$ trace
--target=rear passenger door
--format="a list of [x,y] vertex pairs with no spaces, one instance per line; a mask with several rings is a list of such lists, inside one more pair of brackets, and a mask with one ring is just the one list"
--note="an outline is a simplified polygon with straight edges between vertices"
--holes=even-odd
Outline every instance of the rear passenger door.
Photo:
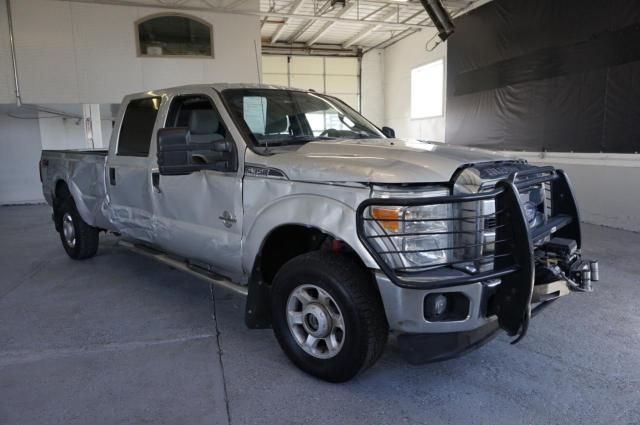
[[157,130],[157,119],[162,103],[162,97],[144,95],[125,99],[121,113],[119,128],[115,129],[107,160],[106,179],[109,208],[106,214],[109,220],[119,232],[132,238],[150,243],[154,242],[153,212],[151,194],[150,170],[155,162],[150,156],[152,141]]
[[236,280],[241,274],[242,196],[242,174],[240,170],[237,146],[219,112],[219,108],[210,94],[183,92],[173,98],[168,106],[165,128],[188,128],[190,133],[188,145],[205,145],[218,141],[228,141],[233,148],[230,154],[233,159],[227,168],[218,170],[206,169],[217,159],[215,151],[197,150],[190,151],[191,161],[203,167],[194,171],[180,175],[161,175],[159,169],[155,170],[155,185],[152,192],[153,211],[159,227],[164,230],[157,233],[156,243],[165,250],[213,266],[215,271]]

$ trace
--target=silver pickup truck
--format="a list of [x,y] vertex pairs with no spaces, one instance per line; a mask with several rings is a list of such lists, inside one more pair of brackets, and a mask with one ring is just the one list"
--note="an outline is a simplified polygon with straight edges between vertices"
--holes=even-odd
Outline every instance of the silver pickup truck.
[[251,328],[271,328],[291,361],[308,373],[332,382],[346,381],[373,365],[382,353],[391,332],[408,361],[418,363],[453,357],[484,344],[501,329],[518,340],[526,334],[531,316],[570,290],[587,291],[598,277],[597,262],[581,258],[580,218],[566,173],[551,167],[538,167],[483,150],[415,140],[396,139],[391,128],[377,128],[339,99],[319,93],[273,86],[212,84],[187,86],[130,95],[123,102],[107,151],[43,151],[40,166],[44,195],[53,209],[53,218],[63,246],[72,259],[88,259],[97,253],[100,231],[114,232],[124,246],[246,295],[245,322]]

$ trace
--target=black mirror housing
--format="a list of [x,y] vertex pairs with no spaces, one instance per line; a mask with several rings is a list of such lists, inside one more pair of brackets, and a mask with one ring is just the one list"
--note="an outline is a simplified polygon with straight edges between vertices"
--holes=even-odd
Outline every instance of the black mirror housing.
[[395,130],[389,127],[385,126],[386,127],[382,127],[381,132],[388,138],[395,138]]
[[234,171],[238,168],[233,142],[223,139],[205,143],[195,143],[191,142],[190,130],[184,126],[176,128],[165,128],[158,130],[157,139],[157,156],[159,171],[161,175],[183,175],[206,169],[220,171]]

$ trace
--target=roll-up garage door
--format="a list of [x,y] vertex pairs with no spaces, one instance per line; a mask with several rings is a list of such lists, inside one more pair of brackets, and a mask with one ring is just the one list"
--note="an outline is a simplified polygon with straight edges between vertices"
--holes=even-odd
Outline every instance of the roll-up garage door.
[[303,89],[312,89],[318,92],[336,96],[358,111],[360,104],[359,79],[359,59],[354,57],[291,56],[281,55],[263,55],[262,60],[262,84],[271,84]]

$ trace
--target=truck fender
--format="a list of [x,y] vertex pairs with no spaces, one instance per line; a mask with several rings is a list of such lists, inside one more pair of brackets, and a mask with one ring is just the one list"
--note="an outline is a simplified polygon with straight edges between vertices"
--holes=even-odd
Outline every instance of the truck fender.
[[355,223],[355,210],[346,204],[321,195],[302,194],[287,196],[267,205],[255,214],[256,220],[250,225],[243,244],[246,250],[243,256],[243,270],[250,271],[248,295],[245,314],[245,322],[249,328],[266,328],[270,326],[270,287],[261,279],[262,273],[259,267],[263,247],[268,238],[277,230],[289,226],[301,226],[330,236],[348,245],[358,256],[364,265],[369,268],[378,268],[376,263],[357,238]]
[[89,204],[83,195],[82,189],[75,183],[73,178],[68,178],[68,176],[56,175],[52,181],[56,182],[53,189],[54,192],[52,198],[55,200],[54,205],[61,200],[56,199],[56,191],[58,190],[59,184],[65,184],[70,195],[73,199],[77,210],[84,222],[92,226],[96,226],[95,220],[96,212],[94,208],[99,208],[100,206],[96,204],[97,200],[92,198],[93,205],[89,205]]
[[368,268],[378,268],[377,264],[358,239],[356,232],[356,211],[348,205],[332,198],[313,194],[297,194],[281,198],[267,205],[255,214],[255,219],[247,230],[243,245],[246,250],[243,257],[243,268],[246,272],[252,270],[256,259],[262,248],[264,242],[273,230],[284,225],[299,225],[317,229],[324,233],[344,242],[353,249]]

